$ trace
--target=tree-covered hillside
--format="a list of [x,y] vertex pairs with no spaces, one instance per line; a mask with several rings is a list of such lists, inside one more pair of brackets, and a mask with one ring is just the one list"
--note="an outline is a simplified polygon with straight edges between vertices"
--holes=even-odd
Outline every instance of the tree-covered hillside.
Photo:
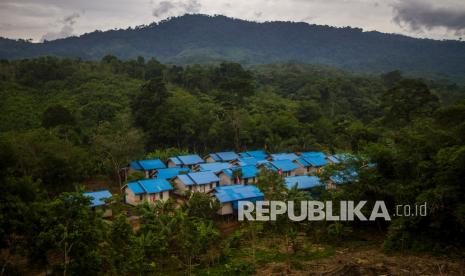
[[52,55],[63,57],[76,57],[97,60],[109,53],[124,59],[130,59],[138,56],[153,57],[163,62],[181,64],[208,63],[226,60],[235,61],[244,64],[265,64],[290,61],[304,63],[327,65],[352,70],[377,73],[399,69],[409,73],[427,75],[448,74],[462,79],[465,72],[465,43],[456,41],[438,41],[426,39],[418,39],[397,35],[374,32],[365,32],[356,28],[339,28],[290,22],[272,22],[260,23],[228,18],[223,16],[186,15],[146,26],[123,30],[97,31],[80,36],[39,43],[0,39],[0,58],[13,59]]
[[[109,55],[98,61],[46,58],[0,62],[0,182],[4,188],[0,196],[0,260],[5,274],[131,274],[251,274],[268,262],[285,262],[287,269],[310,270],[305,261],[335,255],[333,248],[342,242],[367,243],[370,231],[376,235],[379,248],[396,252],[410,250],[463,255],[465,224],[465,88],[449,82],[434,82],[404,77],[398,70],[377,76],[356,74],[329,68],[295,64],[261,65],[248,70],[239,64],[227,62],[208,66],[195,65],[183,67],[163,64],[154,59],[139,58],[125,61]],[[176,209],[174,200],[154,206],[144,205],[136,209],[121,204],[121,197],[112,198],[113,221],[107,221],[89,208],[90,199],[82,196],[83,186],[90,190],[94,182],[104,182],[107,188],[120,194],[122,184],[119,171],[132,160],[157,157],[164,160],[179,153],[194,152],[203,155],[213,151],[263,149],[270,152],[293,151],[323,151],[327,153],[350,153],[363,158],[349,165],[361,168],[358,181],[336,189],[319,192],[319,200],[343,201],[383,200],[392,214],[396,204],[428,203],[429,212],[425,217],[393,217],[393,221],[359,222],[304,221],[292,223],[286,219],[273,222],[243,223],[227,237],[220,235],[219,221],[213,215],[217,211],[209,196],[195,194]],[[258,177],[258,185],[268,200],[308,200],[310,193],[286,188],[281,174],[264,170]],[[347,168],[327,166],[319,176],[326,181],[333,171]],[[137,228],[127,220],[135,215],[140,219]],[[431,274],[441,274],[443,267],[434,267]],[[376,274],[390,273],[377,266]],[[375,165],[368,169],[366,161]]]

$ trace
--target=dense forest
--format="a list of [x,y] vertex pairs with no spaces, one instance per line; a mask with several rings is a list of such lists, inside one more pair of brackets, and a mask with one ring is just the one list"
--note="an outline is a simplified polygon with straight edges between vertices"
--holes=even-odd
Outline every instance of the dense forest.
[[375,32],[364,32],[358,28],[341,28],[293,22],[252,22],[220,16],[192,15],[184,15],[148,25],[134,28],[93,32],[79,36],[38,43],[32,43],[22,40],[0,39],[0,58],[12,59],[38,57],[46,55],[97,60],[108,54],[112,54],[122,59],[134,59],[141,55],[147,59],[153,57],[165,63],[181,64],[208,63],[216,63],[226,60],[236,61],[242,64],[263,64],[298,61],[304,63],[324,65],[363,72],[380,73],[399,69],[405,72],[437,77],[444,75],[451,75],[462,81],[465,70],[465,42],[455,41],[441,41],[426,39],[416,39],[400,35]]
[[[282,261],[295,270],[302,266],[301,261],[333,255],[335,243],[357,239],[357,232],[373,229],[382,240],[384,250],[458,254],[463,251],[465,226],[465,88],[448,81],[436,81],[407,78],[398,70],[377,75],[356,74],[325,67],[295,64],[258,65],[246,69],[238,63],[226,62],[216,65],[192,65],[183,67],[163,64],[154,59],[121,60],[108,54],[98,62],[48,57],[11,61],[3,60],[0,64],[0,178],[4,188],[0,198],[0,234],[2,274],[23,274],[27,271],[69,274],[164,274],[171,273],[218,274],[252,274],[266,261]],[[384,200],[391,211],[395,204],[429,203],[428,216],[411,218],[397,217],[391,222],[309,222],[291,223],[286,220],[262,223],[246,222],[226,238],[221,234],[215,216],[216,206],[207,195],[195,194],[180,208],[174,208],[173,202],[152,206],[145,205],[128,211],[141,217],[139,230],[135,231],[128,220],[127,209],[118,197],[112,198],[113,220],[109,222],[88,207],[90,201],[80,193],[95,180],[103,181],[115,191],[120,191],[119,170],[134,159],[148,157],[166,158],[181,152],[205,153],[227,149],[236,150],[299,151],[350,152],[375,164],[375,168],[360,172],[359,182],[334,191],[321,191],[320,198],[330,200]],[[268,199],[306,200],[310,194],[285,189],[282,178],[276,173],[267,172],[260,176],[258,184]],[[259,246],[268,242],[270,248],[282,246],[287,249],[273,253]],[[325,244],[322,249],[311,251],[315,243]]]

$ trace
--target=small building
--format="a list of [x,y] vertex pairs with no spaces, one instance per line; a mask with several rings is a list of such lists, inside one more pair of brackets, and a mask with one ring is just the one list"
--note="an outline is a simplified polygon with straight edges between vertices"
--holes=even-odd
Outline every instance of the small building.
[[322,187],[321,183],[320,178],[319,178],[315,176],[294,176],[290,177],[286,177],[284,178],[287,188],[290,189],[294,188],[297,184],[297,189],[300,190],[309,190],[316,187]]
[[156,170],[166,168],[166,165],[159,159],[153,159],[151,160],[143,160],[131,161],[130,164],[130,170],[138,171],[142,171],[146,174],[146,178],[153,178],[156,172]]
[[256,166],[252,165],[242,166],[234,167],[222,170],[219,174],[220,181],[220,185],[230,185],[234,183],[237,184],[242,184],[247,185],[256,183],[258,178],[259,170]]
[[300,158],[301,159],[308,163],[310,166],[308,169],[307,167],[308,173],[316,173],[320,172],[322,167],[328,164],[328,162],[324,153],[320,152],[316,152],[312,154],[302,154]]
[[257,159],[258,160],[265,160],[268,156],[268,155],[265,151],[261,150],[256,150],[254,151],[248,151],[240,152],[239,155],[242,158],[252,157]]
[[205,162],[199,155],[193,154],[195,155],[187,155],[171,157],[169,158],[167,163],[169,168],[170,167],[179,167],[193,169],[194,166],[198,164],[205,163]]
[[327,189],[334,189],[339,185],[348,184],[356,182],[358,182],[358,172],[353,168],[347,168],[347,169],[340,171],[337,172],[331,176],[327,184]]
[[182,192],[187,191],[207,193],[211,191],[219,185],[219,179],[214,173],[210,171],[204,172],[193,172],[186,174],[182,174],[175,177],[173,181],[177,191]]
[[271,154],[268,159],[271,161],[274,161],[287,160],[293,161],[299,158],[298,157],[295,153],[277,153],[275,154]]
[[221,205],[221,209],[217,213],[221,215],[226,215],[233,214],[237,211],[240,201],[249,201],[254,202],[264,199],[264,194],[254,185],[231,185],[227,186],[222,186],[216,187],[214,195]]
[[295,176],[299,167],[290,160],[286,159],[282,160],[271,161],[263,164],[261,166],[279,173],[285,177],[290,176]]
[[214,162],[210,163],[205,163],[197,165],[196,168],[197,171],[211,171],[215,173],[216,174],[220,172],[225,169],[229,168],[231,165],[230,163],[226,162]]
[[112,195],[109,190],[99,190],[101,191],[89,192],[84,192],[83,194],[85,197],[89,197],[91,200],[90,207],[94,210],[98,210],[102,209],[103,211],[103,217],[111,217],[112,215],[112,211],[111,209],[107,209],[104,207],[108,204],[104,201],[112,197]]
[[328,162],[328,163],[333,164],[339,164],[340,162],[340,160],[335,156],[337,155],[330,155],[326,157],[326,158]]
[[301,152],[299,155],[302,157],[312,157],[319,156],[317,157],[325,158],[326,156],[326,154],[322,152],[318,151],[314,151],[310,152]]
[[307,161],[303,158],[299,158],[293,161],[293,163],[297,165],[299,167],[296,172],[296,175],[305,175],[310,173],[312,165]]
[[158,179],[167,179],[165,180],[171,179],[177,176],[177,175],[184,174],[191,172],[192,171],[188,168],[174,167],[168,167],[170,168],[166,168],[157,170],[156,177]]
[[123,189],[125,196],[125,203],[136,206],[144,202],[147,202],[151,204],[154,204],[159,201],[167,201],[170,197],[170,191],[174,190],[173,186],[165,179],[144,179],[126,184]]
[[339,153],[334,155],[332,155],[340,161],[340,163],[348,163],[356,161],[359,161],[359,157],[350,153]]
[[232,165],[235,166],[246,166],[250,165],[257,166],[263,163],[268,162],[268,160],[264,159],[260,159],[256,157],[241,157],[236,160],[231,162]]
[[205,158],[206,162],[230,162],[238,159],[240,157],[236,153],[232,151],[227,151],[229,152],[220,152],[212,153],[208,154]]

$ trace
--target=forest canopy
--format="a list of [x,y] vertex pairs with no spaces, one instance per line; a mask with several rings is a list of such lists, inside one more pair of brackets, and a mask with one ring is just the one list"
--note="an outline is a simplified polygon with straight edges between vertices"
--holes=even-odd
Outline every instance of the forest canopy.
[[[465,88],[450,81],[435,81],[406,77],[397,71],[376,75],[355,74],[331,68],[296,64],[281,64],[245,67],[237,63],[225,62],[215,65],[167,66],[154,59],[121,60],[109,55],[98,61],[47,57],[0,62],[0,178],[5,188],[1,196],[0,236],[2,248],[26,251],[30,264],[48,268],[55,253],[65,258],[54,269],[61,272],[146,273],[175,267],[179,271],[191,271],[196,265],[201,269],[228,259],[235,244],[234,236],[218,245],[219,233],[211,218],[215,208],[206,198],[196,194],[183,208],[175,209],[170,206],[145,206],[136,212],[142,217],[141,229],[135,234],[124,215],[117,215],[110,226],[88,208],[89,201],[80,192],[91,180],[102,179],[117,191],[122,186],[118,171],[132,160],[147,157],[167,158],[171,154],[194,152],[202,155],[214,151],[263,149],[270,152],[303,151],[346,152],[360,156],[376,165],[376,169],[360,174],[360,182],[336,192],[321,193],[324,199],[385,200],[389,205],[428,202],[432,208],[428,216],[412,220],[398,218],[388,225],[375,225],[387,231],[384,249],[437,250],[442,252],[464,246],[465,216],[465,169]],[[337,239],[344,237],[347,228],[357,226],[295,225],[280,222],[283,226],[244,225],[243,238],[253,242],[258,232],[290,230],[284,233],[297,252],[297,231],[317,236],[319,227]],[[307,196],[292,190],[281,193],[284,185],[277,174],[260,175],[259,184],[268,196],[302,200]],[[224,268],[231,272],[249,267]],[[6,258],[7,271],[15,270]],[[173,258],[159,258],[168,254]]]

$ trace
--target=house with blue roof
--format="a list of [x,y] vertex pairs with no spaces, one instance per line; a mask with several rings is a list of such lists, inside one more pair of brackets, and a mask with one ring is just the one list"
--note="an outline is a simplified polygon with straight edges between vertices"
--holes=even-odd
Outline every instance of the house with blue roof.
[[297,165],[299,167],[296,172],[296,175],[305,175],[310,173],[311,172],[312,164],[305,160],[305,158],[299,157],[299,158],[293,161],[293,163]]
[[327,189],[332,189],[336,188],[337,185],[348,184],[356,182],[358,182],[358,171],[353,168],[347,168],[347,169],[340,171],[337,172],[331,176],[327,184]]
[[254,151],[248,151],[240,152],[239,155],[241,158],[252,157],[257,159],[258,160],[265,160],[268,156],[268,155],[265,151],[261,150],[256,150]]
[[301,152],[299,155],[302,157],[318,157],[325,158],[326,156],[326,154],[322,152],[318,151],[314,151],[310,152]]
[[179,167],[193,169],[194,166],[198,164],[205,163],[205,162],[199,155],[195,154],[191,155],[187,155],[171,157],[169,158],[167,163],[168,167]]
[[340,161],[337,157],[336,155],[330,155],[326,157],[327,161],[331,164],[339,164],[340,162]]
[[215,173],[216,174],[220,172],[225,169],[229,168],[231,165],[230,163],[226,162],[213,162],[209,163],[205,163],[197,165],[196,168],[197,171],[211,171]]
[[175,187],[178,192],[183,192],[187,191],[207,193],[211,191],[219,185],[219,179],[215,173],[211,171],[207,171],[203,172],[193,172],[176,176],[173,181]]
[[228,152],[220,152],[212,153],[208,154],[205,158],[206,162],[230,162],[238,159],[240,157],[235,152],[231,151],[226,151]]
[[250,165],[257,166],[263,163],[268,162],[268,160],[255,157],[240,157],[236,160],[231,162],[232,165],[235,166],[245,166]]
[[271,154],[269,157],[270,161],[274,161],[287,160],[293,161],[297,159],[299,157],[294,153],[274,153],[276,154]]
[[237,211],[240,201],[249,201],[254,202],[264,199],[264,194],[254,185],[230,185],[228,186],[220,186],[215,188],[214,197],[218,200],[221,205],[221,209],[217,213],[221,215],[226,215],[233,214]]
[[[101,191],[88,192],[84,192],[83,195],[91,199],[90,207],[95,210],[103,207],[107,205],[106,200],[112,197],[111,191],[107,190],[99,190]],[[112,209],[104,209],[103,213],[103,217],[111,217],[112,213]]]
[[220,185],[230,185],[234,183],[237,184],[244,184],[244,185],[256,183],[258,178],[259,173],[259,169],[254,165],[248,165],[244,166],[237,166],[222,170],[218,175],[220,180]]
[[288,159],[283,159],[285,160],[277,160],[264,163],[260,166],[270,170],[275,171],[286,177],[289,176],[295,176],[299,168],[293,161]]
[[146,201],[151,204],[154,204],[159,201],[167,201],[170,197],[170,192],[174,189],[172,185],[165,179],[160,179],[156,178],[154,179],[145,179],[133,182],[128,183],[123,187],[123,191],[125,195],[125,202],[131,205],[138,205]]
[[165,179],[167,180],[172,179],[178,175],[188,173],[192,171],[188,168],[174,167],[168,167],[170,168],[166,168],[157,170],[156,174],[156,178],[161,179]]
[[130,164],[130,170],[137,171],[142,171],[146,174],[146,178],[153,178],[157,170],[160,169],[166,168],[166,165],[159,159],[153,159],[151,160],[139,160],[131,161]]
[[313,173],[320,172],[322,167],[327,166],[328,162],[324,153],[319,154],[318,152],[318,154],[308,155],[303,155],[303,154],[297,159],[293,162],[295,163],[299,166],[301,170],[298,172]]
[[309,176],[301,175],[303,176],[299,176],[285,177],[284,180],[286,185],[288,189],[291,189],[297,186],[298,191],[299,190],[309,190],[316,187],[322,187],[322,184],[319,177],[313,176]]

